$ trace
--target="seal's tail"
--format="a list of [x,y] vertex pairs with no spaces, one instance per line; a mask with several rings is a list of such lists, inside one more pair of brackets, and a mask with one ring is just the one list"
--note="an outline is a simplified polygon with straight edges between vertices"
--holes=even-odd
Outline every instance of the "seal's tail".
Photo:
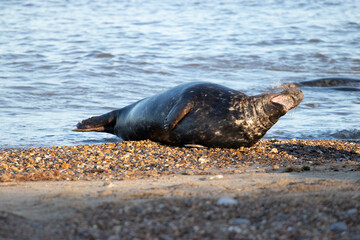
[[96,116],[86,119],[82,121],[77,124],[77,128],[72,131],[84,132],[88,132],[92,131],[99,132],[105,132],[115,134],[114,132],[114,128],[116,123],[116,115],[117,117],[116,111],[118,110],[116,110],[100,116]]

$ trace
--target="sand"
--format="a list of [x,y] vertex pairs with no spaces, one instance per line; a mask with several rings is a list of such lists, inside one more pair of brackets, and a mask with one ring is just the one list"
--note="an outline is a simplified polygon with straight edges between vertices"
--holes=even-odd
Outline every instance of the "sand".
[[269,140],[262,141],[253,148],[236,149],[180,148],[164,146],[147,141],[112,144],[16,150],[8,150],[0,152],[0,234],[0,239],[353,239],[360,239],[360,144],[356,142],[335,141]]

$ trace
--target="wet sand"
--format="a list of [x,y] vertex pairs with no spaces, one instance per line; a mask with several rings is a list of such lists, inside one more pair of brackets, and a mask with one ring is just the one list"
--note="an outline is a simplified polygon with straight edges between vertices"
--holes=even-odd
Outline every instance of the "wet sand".
[[69,239],[258,239],[360,239],[360,143],[343,141],[297,140],[282,141],[267,140],[260,142],[252,148],[230,149],[190,148],[169,147],[148,141],[113,143],[98,145],[89,145],[0,151],[0,239],[50,239],[54,238]]

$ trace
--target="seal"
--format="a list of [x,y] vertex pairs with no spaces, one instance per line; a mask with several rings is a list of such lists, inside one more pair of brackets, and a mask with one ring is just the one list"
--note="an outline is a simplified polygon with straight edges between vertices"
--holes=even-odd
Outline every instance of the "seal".
[[214,147],[237,148],[242,146],[249,147],[253,145],[262,138],[265,134],[279,119],[291,109],[299,105],[303,98],[303,93],[298,89],[287,89],[279,93],[270,93],[253,96],[248,96],[240,92],[217,84],[202,82],[181,84],[160,94],[139,101],[123,108],[102,115],[89,118],[78,123],[74,131],[85,132],[94,131],[112,133],[125,140],[143,140],[148,139],[165,144],[182,146],[200,145],[208,147]]
[[285,89],[288,88],[296,88],[305,86],[308,87],[333,88],[332,89],[340,91],[360,91],[359,86],[360,88],[360,79],[348,78],[333,77],[331,78],[322,78],[308,81],[304,81],[297,83],[288,83],[282,84],[279,88]]
[[323,78],[307,81],[300,82],[300,85],[304,86],[321,87],[328,87],[347,86],[354,86],[352,87],[358,86],[360,85],[360,81],[359,79],[347,78],[334,77],[330,78]]

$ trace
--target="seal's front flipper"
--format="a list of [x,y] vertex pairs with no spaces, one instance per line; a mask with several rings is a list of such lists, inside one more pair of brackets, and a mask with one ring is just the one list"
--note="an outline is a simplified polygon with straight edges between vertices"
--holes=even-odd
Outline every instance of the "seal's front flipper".
[[99,132],[105,132],[114,134],[114,129],[116,122],[117,110],[116,110],[106,114],[89,118],[82,121],[77,124],[77,129],[72,130],[74,131],[83,132],[88,132],[92,131]]
[[176,103],[172,108],[168,114],[165,120],[164,125],[165,130],[170,130],[174,129],[177,125],[190,111],[193,107],[194,106],[194,102],[192,101],[184,101],[183,99],[179,99]]

